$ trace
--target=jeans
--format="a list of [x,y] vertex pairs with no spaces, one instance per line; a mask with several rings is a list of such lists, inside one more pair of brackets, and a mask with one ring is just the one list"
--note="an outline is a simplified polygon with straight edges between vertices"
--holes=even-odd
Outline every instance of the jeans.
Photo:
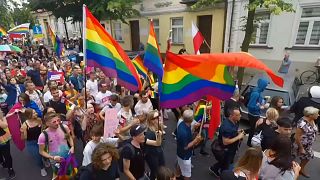
[[12,159],[10,151],[10,142],[9,140],[6,144],[2,145],[0,145],[0,161],[3,161],[4,159],[4,167],[10,169],[12,168]]
[[156,153],[158,154],[151,153],[147,153],[145,158],[150,170],[151,170],[150,179],[151,180],[155,180],[156,178],[156,177],[159,167],[164,166],[165,164],[163,151],[161,152]]
[[228,170],[231,164],[233,163],[236,152],[237,151],[227,150],[224,153],[223,159],[220,160],[222,161],[219,161],[213,165],[213,170],[216,172],[222,173],[224,170]]
[[26,141],[26,146],[29,153],[35,160],[37,164],[41,169],[44,168],[44,163],[43,165],[42,157],[39,152],[39,145],[37,144],[37,140],[33,140],[31,141]]
[[208,128],[204,128],[203,127],[202,132],[201,134],[204,139],[200,146],[200,152],[203,151],[205,151],[205,147],[208,140]]
[[252,147],[251,142],[251,140],[255,132],[255,128],[257,120],[261,117],[258,115],[254,115],[248,114],[249,123],[250,125],[249,134],[248,138],[247,143],[248,146]]

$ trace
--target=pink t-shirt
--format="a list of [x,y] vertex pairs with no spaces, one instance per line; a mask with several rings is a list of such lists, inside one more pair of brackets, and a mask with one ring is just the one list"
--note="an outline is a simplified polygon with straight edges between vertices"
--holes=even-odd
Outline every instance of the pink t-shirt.
[[[69,149],[67,141],[65,138],[65,134],[61,128],[60,127],[56,130],[50,130],[48,129],[46,130],[48,134],[49,144],[49,154],[53,156],[67,157],[68,155]],[[44,145],[45,143],[45,135],[42,133],[41,133],[38,139],[38,144],[40,145]],[[68,133],[68,127],[65,125],[63,125],[65,128]]]

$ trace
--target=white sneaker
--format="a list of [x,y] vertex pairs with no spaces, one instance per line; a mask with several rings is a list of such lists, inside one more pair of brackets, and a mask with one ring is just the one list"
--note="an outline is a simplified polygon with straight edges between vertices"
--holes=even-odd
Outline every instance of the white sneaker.
[[45,168],[44,168],[42,169],[41,170],[41,176],[43,177],[47,176],[47,172]]

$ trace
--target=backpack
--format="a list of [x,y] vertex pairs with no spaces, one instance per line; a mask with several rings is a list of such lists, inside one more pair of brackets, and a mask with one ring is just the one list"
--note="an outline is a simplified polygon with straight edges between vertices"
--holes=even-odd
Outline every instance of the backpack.
[[74,176],[74,180],[80,180],[81,176],[82,173],[83,175],[83,172],[88,171],[89,171],[90,175],[91,173],[91,178],[89,179],[95,179],[95,174],[94,172],[92,163],[91,163],[86,166],[81,166],[78,170],[77,174]]
[[132,144],[131,143],[131,139],[132,141],[131,137],[130,139],[124,141],[120,147],[119,150],[120,157],[119,160],[119,168],[120,172],[123,172],[123,150],[125,147],[129,147],[132,154],[135,155],[135,150]]
[[251,96],[252,90],[253,89],[249,89],[244,95],[243,104],[247,107]]
[[[45,151],[48,152],[49,152],[49,139],[47,131],[44,130],[42,131],[45,137]],[[65,135],[65,138],[67,136],[67,132],[64,126],[62,125],[64,124],[60,124],[60,128],[61,128]],[[71,147],[68,140],[67,139],[67,143],[70,149],[70,147]]]

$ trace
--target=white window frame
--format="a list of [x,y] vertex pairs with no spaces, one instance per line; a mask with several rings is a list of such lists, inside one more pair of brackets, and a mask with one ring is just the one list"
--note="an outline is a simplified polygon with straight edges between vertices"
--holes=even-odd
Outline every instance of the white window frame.
[[[183,17],[173,17],[175,18],[171,18],[171,27],[172,33],[174,33],[174,30],[172,29],[176,28],[176,29],[180,28],[182,29],[182,38],[180,42],[178,38],[178,42],[176,42],[175,43],[174,38],[172,38],[172,43],[175,44],[183,44],[184,35],[183,34],[184,34],[183,29],[183,23],[184,25],[183,21]],[[182,21],[182,25],[173,25],[173,20],[178,20],[176,19],[181,19]],[[177,37],[179,37],[178,34]],[[173,34],[171,35],[173,36]]]
[[[256,32],[255,41],[254,43],[250,43],[250,45],[257,45],[259,46],[264,45],[268,45],[270,29],[271,19],[271,13],[267,11],[260,11],[259,13],[259,10],[256,14],[256,16],[259,16],[261,14],[269,14],[269,19],[262,19],[258,22],[253,25],[258,27],[253,27],[256,28]],[[261,25],[265,23],[268,23],[268,28],[267,32],[266,43],[260,43],[259,40],[260,42],[261,30]]]
[[[117,41],[123,41],[122,31],[122,27],[121,22],[113,22],[114,32],[114,39]],[[119,32],[120,31],[121,36],[119,37],[117,37],[117,32]],[[118,28],[117,29],[116,24],[120,24],[119,25],[120,28]]]
[[[310,43],[311,33],[312,35],[313,26],[315,21],[320,21],[320,16],[318,17],[301,17],[303,12],[303,9],[312,8],[320,8],[320,4],[319,4],[315,6],[302,6],[300,10],[299,19],[299,21],[298,21],[295,35],[294,40],[294,46],[314,47],[318,47],[320,46],[320,42],[316,45],[308,44]],[[299,31],[299,27],[301,22],[309,22],[305,40],[304,44],[296,44],[297,36]]]
[[[154,29],[156,36],[157,43],[160,44],[159,40],[160,42],[160,21],[157,17],[157,19],[153,19],[153,22],[158,21],[158,25],[156,26],[154,22]],[[158,30],[158,34],[157,32]]]

